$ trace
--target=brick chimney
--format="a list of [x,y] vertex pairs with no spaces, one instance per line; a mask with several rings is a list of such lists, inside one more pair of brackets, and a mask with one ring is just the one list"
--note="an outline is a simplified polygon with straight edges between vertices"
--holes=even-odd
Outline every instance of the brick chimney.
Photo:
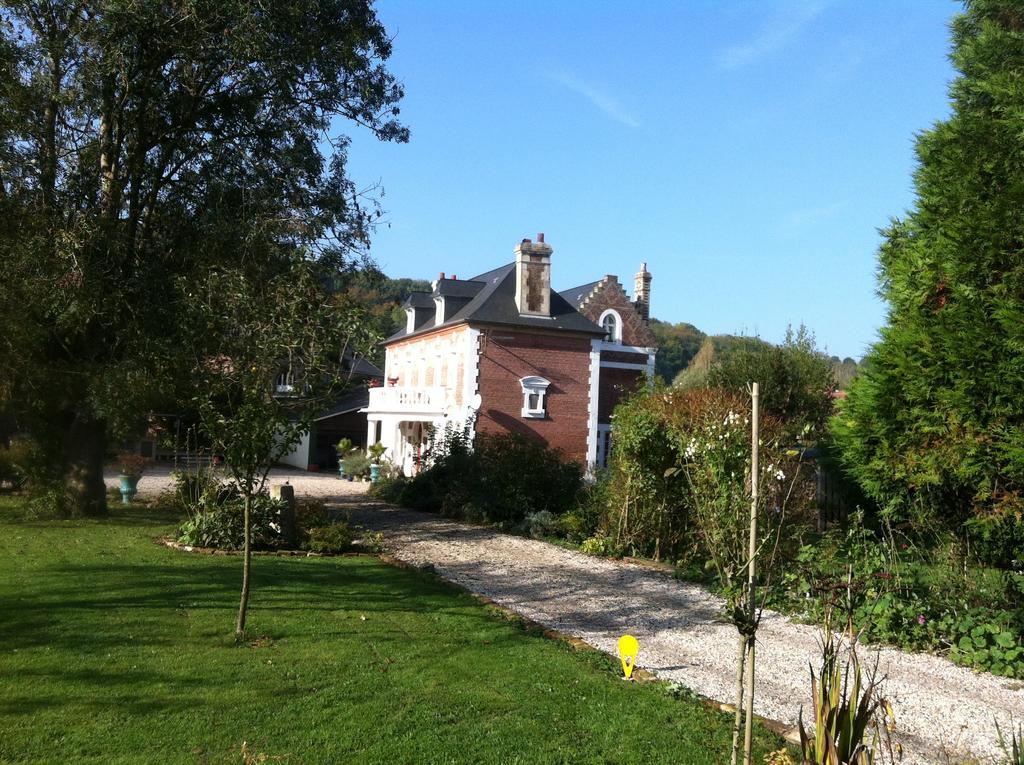
[[650,294],[652,277],[651,273],[647,271],[646,263],[641,263],[640,270],[635,277],[634,303],[637,311],[643,319],[645,323],[649,323],[650,313]]
[[552,247],[544,242],[544,233],[537,235],[537,243],[525,238],[515,249],[516,259],[516,293],[515,297],[519,313],[528,316],[550,316],[550,292],[551,288],[550,257],[553,251]]

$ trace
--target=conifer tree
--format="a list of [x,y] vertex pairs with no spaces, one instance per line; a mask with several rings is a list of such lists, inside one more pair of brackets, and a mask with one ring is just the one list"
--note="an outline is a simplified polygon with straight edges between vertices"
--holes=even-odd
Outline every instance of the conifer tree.
[[888,320],[832,426],[846,466],[870,496],[895,518],[973,524],[993,520],[1023,528],[1019,520],[1024,504],[1024,3],[1019,0],[971,0],[952,23],[952,60],[959,73],[950,86],[951,115],[917,137],[916,202],[906,217],[890,223],[880,250],[880,293],[889,305]]

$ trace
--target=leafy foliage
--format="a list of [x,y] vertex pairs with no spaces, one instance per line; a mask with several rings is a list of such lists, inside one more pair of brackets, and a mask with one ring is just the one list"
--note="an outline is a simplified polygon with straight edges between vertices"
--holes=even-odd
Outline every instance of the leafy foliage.
[[269,4],[250,0],[206,0],[79,3],[61,0],[0,5],[0,234],[0,393],[11,404],[19,430],[29,430],[49,455],[54,478],[65,478],[72,510],[100,514],[106,511],[101,467],[108,435],[137,431],[140,414],[181,398],[183,335],[188,328],[187,292],[213,268],[266,268],[268,251],[301,251],[338,268],[366,245],[369,228],[381,213],[372,198],[360,193],[346,173],[348,138],[330,131],[345,120],[363,125],[381,140],[406,141],[409,132],[396,120],[402,89],[383,65],[391,52],[391,39],[365,0],[291,0]]
[[784,341],[779,347],[765,344],[740,346],[732,352],[717,358],[708,371],[706,382],[707,386],[743,394],[752,380],[761,384],[763,411],[784,423],[783,437],[792,445],[799,443],[814,444],[824,434],[828,419],[833,411],[832,393],[835,385],[829,358],[816,349],[813,336],[804,326],[788,330]]
[[337,522],[326,525],[314,527],[309,531],[307,547],[310,551],[320,553],[339,553],[346,552],[352,548],[353,535],[349,525],[344,522]]
[[[242,550],[245,546],[245,513],[242,499],[236,496],[229,501],[202,509],[194,514],[181,524],[177,537],[179,542],[189,545],[228,550]],[[258,549],[274,548],[280,541],[278,519],[281,504],[264,493],[251,498],[251,545]]]
[[769,347],[768,343],[756,337],[724,335],[706,336],[698,351],[692,358],[686,368],[672,380],[672,386],[682,388],[705,387],[707,383],[707,375],[712,366],[733,353],[743,350],[753,350]]
[[651,318],[649,325],[658,347],[655,364],[655,374],[666,382],[671,382],[690,362],[700,349],[706,335],[694,326],[683,322],[674,324]]
[[[336,279],[335,288],[349,299],[367,307],[366,319],[373,331],[382,337],[388,337],[405,326],[406,320],[405,312],[400,306],[413,291],[430,292],[430,281],[405,278],[389,278],[373,266],[346,274],[343,278]],[[382,346],[376,346],[370,350],[369,359],[382,368],[384,363],[384,350]]]
[[838,647],[831,631],[826,631],[822,640],[822,663],[818,674],[811,673],[813,708],[813,733],[809,734],[804,727],[802,709],[800,714],[799,729],[804,764],[817,765],[868,765],[881,760],[883,731],[889,737],[879,718],[884,717],[888,722],[893,719],[891,707],[879,694],[879,680],[874,669],[866,676],[855,647],[851,648],[848,665],[844,668],[840,660]]
[[864,527],[862,514],[853,517],[847,529],[830,531],[814,543],[801,548],[773,589],[770,603],[781,610],[794,611],[817,621],[827,621],[836,610],[841,610],[861,641],[889,643],[911,650],[928,650],[947,654],[955,662],[1009,677],[1024,677],[1024,646],[1019,637],[1024,631],[1024,574],[969,566],[966,554],[954,540],[924,548],[890,530],[880,537]]
[[842,359],[833,355],[830,359],[835,386],[837,390],[843,391],[847,390],[858,372],[859,366],[857,361],[849,357]]
[[[727,537],[735,542],[746,535],[746,515],[749,501],[749,423],[746,419],[747,403],[736,394],[703,388],[684,390],[658,388],[635,394],[614,410],[614,440],[606,487],[602,489],[603,510],[599,526],[602,533],[612,538],[617,546],[638,555],[669,559],[694,558],[705,560],[712,551],[722,551]],[[790,521],[802,517],[798,511],[809,500],[806,470],[799,469],[797,457],[781,448],[781,426],[778,420],[766,419],[763,439],[764,497],[766,508],[786,504],[778,489],[799,476],[798,487],[792,497]]]
[[953,62],[960,74],[950,87],[953,115],[917,136],[916,205],[906,218],[891,222],[879,253],[881,293],[889,305],[888,323],[850,388],[849,396],[832,425],[847,469],[893,519],[913,519],[923,525],[944,521],[956,527],[968,518],[1021,517],[1024,507],[1024,407],[1020,393],[1024,384],[1024,216],[1024,170],[1020,162],[1020,137],[1024,129],[1024,9],[1009,0],[973,0],[953,22]]
[[341,464],[346,476],[362,477],[368,474],[371,463],[370,457],[360,451],[353,451],[341,460]]
[[577,463],[565,460],[561,453],[519,434],[473,434],[471,425],[465,430],[447,428],[435,435],[435,440],[425,455],[426,468],[411,480],[389,484],[378,491],[405,505],[474,521],[500,523],[517,527],[527,516],[546,511],[557,516],[574,506],[582,488],[582,470]]

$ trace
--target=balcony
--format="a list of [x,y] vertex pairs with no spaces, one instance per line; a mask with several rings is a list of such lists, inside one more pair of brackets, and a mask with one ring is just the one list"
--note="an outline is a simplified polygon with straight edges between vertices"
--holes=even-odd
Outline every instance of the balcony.
[[395,387],[376,387],[369,390],[370,397],[367,411],[373,413],[385,413],[439,415],[443,414],[448,403],[447,389],[439,387]]

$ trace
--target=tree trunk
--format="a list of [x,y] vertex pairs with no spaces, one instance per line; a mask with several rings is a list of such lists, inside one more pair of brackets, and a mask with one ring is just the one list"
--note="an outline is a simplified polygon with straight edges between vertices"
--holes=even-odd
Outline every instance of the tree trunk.
[[743,728],[744,671],[746,652],[746,639],[743,634],[738,634],[738,647],[736,663],[735,700],[735,712],[731,756],[731,765],[739,765],[740,739],[740,733]]
[[747,641],[747,648],[746,665],[747,675],[746,684],[744,746],[744,765],[751,765],[752,761],[753,711],[755,672],[755,634],[751,634]]
[[251,494],[246,493],[244,499],[244,544],[242,589],[235,633],[236,642],[242,640],[244,636],[250,589],[251,547],[251,505],[252,499]]
[[73,515],[102,516],[107,514],[106,489],[103,476],[103,468],[106,449],[106,423],[102,420],[76,413],[68,430],[65,451],[65,481],[67,509]]

